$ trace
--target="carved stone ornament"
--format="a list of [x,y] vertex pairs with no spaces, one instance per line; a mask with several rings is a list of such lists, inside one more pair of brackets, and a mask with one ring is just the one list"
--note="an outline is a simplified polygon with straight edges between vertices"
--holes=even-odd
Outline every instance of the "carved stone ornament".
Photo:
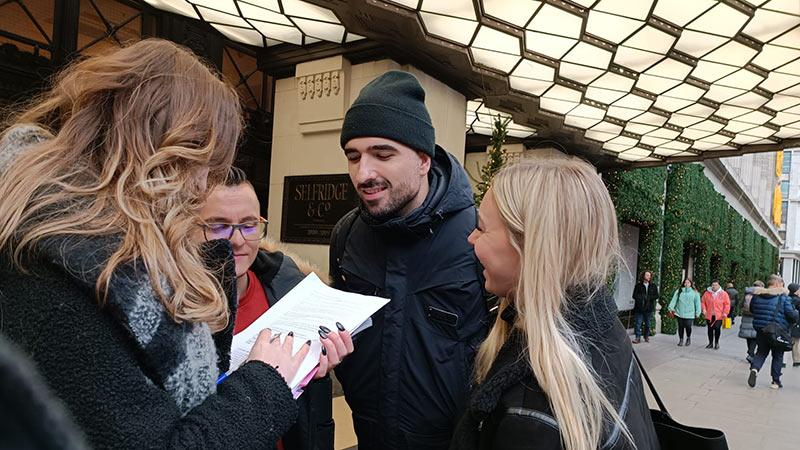
[[297,89],[300,100],[307,100],[322,99],[324,97],[338,96],[341,91],[342,76],[340,70],[335,70],[311,75],[301,76],[297,78]]
[[330,72],[327,72],[322,75],[322,94],[329,97],[331,92],[331,84],[330,79],[331,75]]
[[322,74],[318,74],[314,75],[314,92],[316,96],[316,97],[321,98],[322,94]]
[[302,100],[306,100],[307,94],[306,77],[299,77],[298,82],[298,92]]
[[340,78],[339,71],[335,71],[331,73],[331,90],[334,96],[338,95],[339,94],[340,86]]

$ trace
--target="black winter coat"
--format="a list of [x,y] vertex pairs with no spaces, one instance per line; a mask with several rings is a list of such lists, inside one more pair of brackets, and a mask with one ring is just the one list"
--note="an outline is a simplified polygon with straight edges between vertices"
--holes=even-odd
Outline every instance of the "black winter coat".
[[[475,389],[471,397],[469,408],[459,423],[450,450],[562,450],[562,445],[558,423],[549,405],[548,397],[541,389],[529,366],[523,337],[520,332],[513,332],[499,353],[485,381]],[[616,316],[616,307],[612,296],[602,288],[594,298],[567,318],[568,323],[580,334],[581,343],[607,395],[628,427],[638,449],[659,450],[659,444],[651,418],[638,367],[632,353],[630,339]],[[604,431],[602,450],[619,450],[632,448],[621,434],[619,427]],[[513,324],[513,314],[508,316],[505,311],[502,317]]]
[[729,315],[732,319],[735,315],[736,309],[739,302],[739,295],[738,291],[734,288],[729,288],[725,290],[729,297],[730,303],[730,311]]
[[659,296],[659,290],[655,283],[651,281],[646,289],[643,282],[640,282],[635,285],[632,296],[634,300],[634,306],[633,311],[640,313],[651,313],[655,311],[655,305]]
[[[392,300],[372,317],[373,325],[356,336],[355,351],[337,367],[336,374],[343,387],[346,399],[353,412],[354,426],[360,450],[447,449],[456,420],[465,406],[474,355],[487,330],[486,316],[487,312],[477,260],[467,238],[476,226],[476,212],[473,205],[472,192],[465,173],[458,161],[437,146],[430,176],[430,192],[422,205],[405,217],[392,219],[384,223],[374,223],[363,213],[346,225],[347,215],[333,231],[330,263],[333,286],[342,290],[385,297]],[[340,259],[335,253],[343,233],[348,233]]]
[[51,394],[31,363],[0,335],[0,450],[82,450],[88,448],[82,435],[67,414],[62,404]]
[[[48,386],[62,401],[93,447],[106,449],[271,448],[296,420],[297,406],[283,378],[275,369],[261,362],[247,362],[217,387],[216,375],[228,369],[232,326],[212,337],[205,324],[178,324],[170,320],[154,295],[141,265],[121,265],[113,278],[107,302],[100,307],[95,295],[95,283],[98,267],[102,267],[117,241],[104,238],[64,238],[42,242],[27,265],[31,272],[27,274],[14,268],[6,257],[0,258],[0,331],[32,358]],[[225,244],[215,259],[226,262],[227,274],[233,273],[231,245]]]
[[[297,401],[299,408],[296,424],[283,436],[284,450],[332,450],[334,441],[334,425],[332,413],[332,383],[329,376],[318,380],[314,380],[306,386],[302,395]],[[256,275],[264,288],[270,308],[274,305],[307,275],[300,270],[295,262],[289,257],[280,252],[268,252],[261,249],[250,268]]]
[[[791,329],[791,333],[792,337],[796,338],[800,338],[800,319],[792,325]],[[798,312],[800,315],[800,297],[796,295],[790,295],[790,299],[793,306]]]

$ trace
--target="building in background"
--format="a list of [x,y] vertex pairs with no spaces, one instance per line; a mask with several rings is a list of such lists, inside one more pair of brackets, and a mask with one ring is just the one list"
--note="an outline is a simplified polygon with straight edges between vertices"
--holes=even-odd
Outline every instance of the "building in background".
[[800,282],[800,148],[793,148],[784,151],[781,180],[781,188],[783,199],[781,207],[782,217],[780,232],[785,239],[780,252],[781,274],[787,284],[791,282]]
[[[323,268],[327,265],[326,236],[342,209],[326,204],[304,205],[289,195],[289,183],[340,183],[347,169],[337,140],[344,113],[363,85],[388,69],[408,70],[418,76],[426,90],[438,142],[462,160],[469,171],[486,140],[486,116],[493,110],[514,118],[515,155],[529,152],[550,157],[562,152],[582,156],[604,172],[619,169],[700,163],[708,180],[758,236],[774,246],[779,240],[769,218],[770,185],[778,181],[766,176],[775,151],[800,144],[800,23],[799,2],[710,2],[679,8],[664,0],[632,2],[578,0],[546,2],[483,0],[355,0],[335,2],[323,0],[16,0],[0,2],[0,104],[28,99],[45,85],[48,76],[74,59],[147,37],[161,37],[185,45],[218,69],[237,89],[247,110],[247,130],[235,162],[248,173],[261,200],[263,215],[270,220],[269,233]],[[654,242],[657,219],[651,213],[646,220],[629,215],[622,222],[639,229],[638,243],[647,242],[646,267],[659,266]],[[683,266],[689,274],[694,270],[692,250],[688,248]],[[300,217],[310,210],[326,217]],[[633,255],[634,230],[626,248]],[[754,152],[761,155],[719,160]],[[649,181],[670,179],[663,172]],[[652,202],[664,211],[664,200]],[[639,261],[630,270],[638,272]]]

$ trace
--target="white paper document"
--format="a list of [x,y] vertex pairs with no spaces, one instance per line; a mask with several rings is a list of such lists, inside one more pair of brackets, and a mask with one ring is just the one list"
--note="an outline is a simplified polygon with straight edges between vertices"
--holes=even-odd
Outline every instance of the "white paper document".
[[324,284],[315,274],[311,273],[273,306],[244,330],[234,336],[232,341],[230,373],[237,369],[246,359],[260,332],[269,327],[273,334],[281,332],[281,343],[290,330],[294,333],[293,353],[295,353],[310,339],[312,343],[310,350],[289,386],[295,396],[299,395],[299,389],[318,365],[321,349],[320,337],[318,333],[319,327],[323,325],[332,330],[337,330],[336,322],[340,323],[351,333],[366,328],[361,326],[368,321],[371,326],[371,316],[388,302],[388,299],[345,292],[334,289]]

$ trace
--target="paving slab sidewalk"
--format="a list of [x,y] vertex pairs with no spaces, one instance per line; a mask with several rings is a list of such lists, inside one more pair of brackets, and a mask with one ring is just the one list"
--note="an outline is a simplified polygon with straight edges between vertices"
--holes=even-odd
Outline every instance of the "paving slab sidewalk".
[[[746,341],[737,337],[739,321],[731,329],[723,330],[719,350],[707,349],[706,327],[693,327],[692,345],[688,347],[677,347],[678,336],[661,334],[651,337],[650,342],[633,345],[673,418],[684,424],[722,429],[725,433],[731,450],[778,450],[800,449],[800,367],[792,367],[791,354],[785,354],[782,381],[785,388],[778,390],[770,389],[770,356],[759,374],[756,387],[751,389],[746,382],[750,367],[746,360]],[[650,398],[651,407],[655,407],[655,402]]]

